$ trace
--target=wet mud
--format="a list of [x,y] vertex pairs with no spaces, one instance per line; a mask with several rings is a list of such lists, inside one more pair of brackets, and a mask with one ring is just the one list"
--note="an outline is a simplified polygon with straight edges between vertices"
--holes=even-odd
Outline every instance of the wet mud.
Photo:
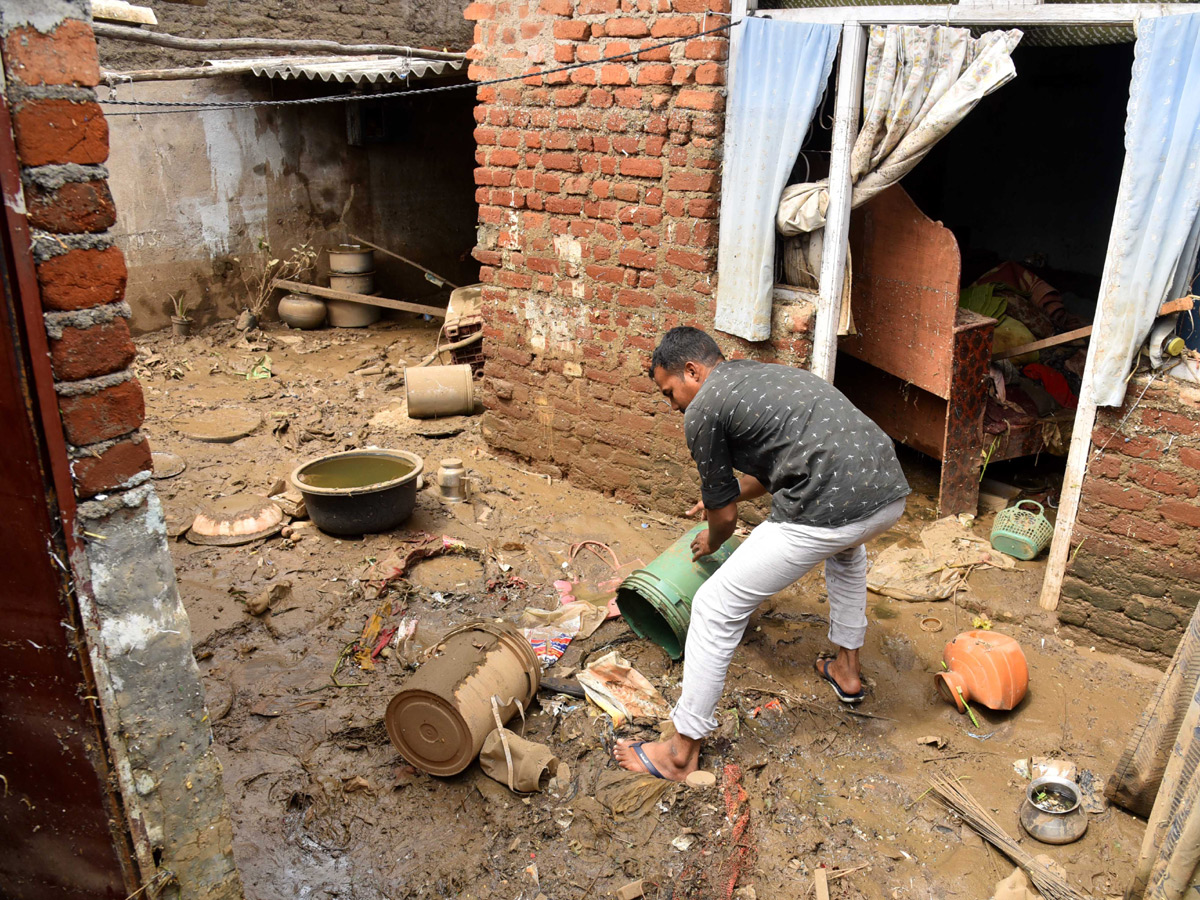
[[[516,795],[472,766],[446,779],[415,770],[392,746],[383,719],[389,700],[404,686],[423,650],[451,627],[470,620],[514,619],[524,608],[557,606],[556,580],[574,576],[591,583],[611,576],[611,561],[585,550],[569,562],[572,544],[602,540],[622,562],[652,559],[692,524],[688,519],[638,509],[525,472],[525,463],[496,458],[481,440],[473,416],[438,429],[403,415],[403,384],[387,374],[353,375],[420,359],[433,348],[437,331],[426,323],[384,323],[367,330],[271,331],[250,341],[223,325],[182,341],[160,333],[140,340],[138,368],[146,394],[151,445],[187,461],[183,474],[155,482],[172,528],[188,522],[202,501],[240,492],[264,493],[300,463],[337,450],[376,446],[415,451],[434,472],[441,457],[461,457],[473,482],[470,502],[445,505],[427,483],[406,526],[386,534],[337,539],[303,524],[291,535],[233,548],[171,543],[233,817],[237,860],[251,899],[445,897],[568,900],[606,896],[639,877],[649,898],[726,898],[731,884],[763,898],[811,897],[814,868],[827,867],[833,898],[984,898],[1013,867],[926,795],[930,774],[955,774],[1015,838],[1026,784],[1012,769],[1022,756],[1065,756],[1106,778],[1159,673],[1057,637],[1054,618],[1038,609],[1041,563],[972,573],[969,591],[941,603],[908,603],[872,596],[863,659],[868,698],[855,712],[842,707],[812,667],[818,653],[829,650],[823,577],[816,570],[758,610],[737,653],[720,709],[720,730],[705,746],[701,766],[717,775],[717,788],[632,783],[619,775],[610,753],[617,737],[657,738],[653,725],[634,724],[619,731],[585,701],[544,695],[508,726],[549,747],[571,770],[571,782],[525,798]],[[1002,714],[975,707],[980,727],[938,698],[934,685],[944,644],[983,616],[1022,644],[1030,666],[1030,692],[1016,710]],[[394,585],[392,618],[418,616],[414,638],[361,672],[344,658],[379,603],[368,580],[372,567],[423,533],[456,537],[478,553],[423,559]],[[1022,842],[1061,863],[1078,886],[1100,898],[1123,894],[1145,823],[1116,809],[1093,815],[1083,840],[1060,848]],[[571,646],[548,674],[559,677],[616,648],[673,702],[683,666],[632,634],[618,618]],[[171,420],[232,408],[259,413],[264,424],[236,443],[214,444],[186,438]],[[915,493],[904,518],[870,550],[916,537],[932,519],[937,469],[914,456],[904,457]],[[250,601],[286,581],[264,613],[251,615]],[[272,378],[246,380],[245,373],[269,354]],[[921,628],[931,616],[943,623],[941,632]]]

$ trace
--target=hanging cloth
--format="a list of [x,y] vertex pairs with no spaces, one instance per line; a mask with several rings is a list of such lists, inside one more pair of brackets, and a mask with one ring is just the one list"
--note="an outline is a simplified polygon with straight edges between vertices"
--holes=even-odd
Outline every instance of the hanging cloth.
[[1104,341],[1094,343],[1093,372],[1098,406],[1120,406],[1124,400],[1127,374],[1163,302],[1186,294],[1200,239],[1200,14],[1143,19],[1139,22],[1126,125],[1126,160],[1109,247],[1108,276],[1098,303],[1106,325]]
[[784,22],[749,16],[743,20],[740,48],[733,73],[726,133],[718,249],[718,284],[714,325],[717,329],[753,341],[770,339],[775,260],[774,210],[826,86],[836,52],[840,30],[839,26]]
[[[900,180],[985,96],[1016,76],[1011,54],[1023,35],[1017,30],[987,32],[976,40],[965,27],[888,25],[870,28],[863,96],[863,122],[851,153],[852,207],[858,207]],[[776,219],[777,229],[785,237],[824,228],[829,199],[828,178],[817,182],[787,186],[782,193]]]

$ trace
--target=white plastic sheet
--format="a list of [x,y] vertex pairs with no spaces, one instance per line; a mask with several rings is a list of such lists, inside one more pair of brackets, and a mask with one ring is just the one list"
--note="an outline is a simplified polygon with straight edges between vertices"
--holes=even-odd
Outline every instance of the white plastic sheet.
[[836,52],[840,30],[837,26],[784,22],[748,16],[743,22],[740,49],[733,74],[726,133],[718,255],[718,286],[714,327],[755,342],[770,338],[775,249],[775,214],[779,199],[826,85]]

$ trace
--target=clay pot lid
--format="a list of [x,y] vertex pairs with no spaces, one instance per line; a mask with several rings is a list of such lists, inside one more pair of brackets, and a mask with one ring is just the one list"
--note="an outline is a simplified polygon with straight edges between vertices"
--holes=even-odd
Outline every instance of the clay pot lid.
[[170,421],[171,426],[183,436],[193,440],[212,443],[232,443],[250,434],[262,424],[262,415],[249,409],[233,407],[209,411],[200,415],[176,417]]
[[278,532],[283,526],[283,512],[278,505],[264,498],[252,495],[236,495],[211,502],[198,513],[186,535],[189,543],[230,546],[247,543],[270,536]]
[[186,461],[178,455],[168,452],[152,451],[152,477],[157,480],[165,479],[177,476],[186,469]]

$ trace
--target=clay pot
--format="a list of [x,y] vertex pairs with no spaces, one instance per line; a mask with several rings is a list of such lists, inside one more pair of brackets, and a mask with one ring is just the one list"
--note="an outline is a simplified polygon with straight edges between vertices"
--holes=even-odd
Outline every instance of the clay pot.
[[541,666],[529,642],[512,625],[480,622],[462,626],[449,632],[433,650],[434,654],[390,701],[384,719],[391,741],[408,763],[430,774],[444,776],[459,774],[478,756],[488,734],[497,728],[492,701],[494,697],[500,721],[505,723],[522,708],[527,709],[540,684]]
[[308,330],[318,328],[324,323],[327,313],[325,302],[317,298],[303,294],[288,294],[281,298],[278,305],[278,315],[281,321],[293,328]]
[[332,272],[343,274],[356,274],[374,271],[374,250],[355,244],[342,244],[328,249],[328,261],[329,267]]
[[374,271],[358,274],[329,274],[330,289],[341,291],[363,294],[370,294],[374,289]]
[[329,324],[334,327],[359,328],[371,325],[378,321],[382,315],[382,311],[380,307],[354,301],[338,300],[326,300],[327,311]]
[[473,413],[475,403],[473,373],[470,364],[420,367],[410,366],[405,369],[407,411],[410,418],[432,418]]
[[948,671],[936,673],[935,681],[939,694],[946,700],[955,704],[960,713],[965,711],[965,702],[972,702],[994,710],[1010,710],[1016,707],[1025,696],[1028,685],[1028,669],[1026,659],[1018,642],[1009,636],[984,630],[972,630],[961,634],[947,644],[943,656]]

